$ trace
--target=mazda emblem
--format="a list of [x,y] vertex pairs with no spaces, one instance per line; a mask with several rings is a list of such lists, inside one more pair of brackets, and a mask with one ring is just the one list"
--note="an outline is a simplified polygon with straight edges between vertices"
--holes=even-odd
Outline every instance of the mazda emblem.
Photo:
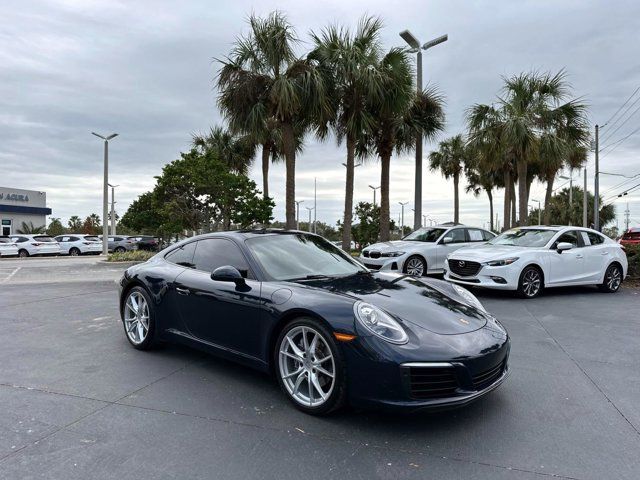
[[460,267],[464,267],[465,265],[465,261],[458,261],[459,268]]

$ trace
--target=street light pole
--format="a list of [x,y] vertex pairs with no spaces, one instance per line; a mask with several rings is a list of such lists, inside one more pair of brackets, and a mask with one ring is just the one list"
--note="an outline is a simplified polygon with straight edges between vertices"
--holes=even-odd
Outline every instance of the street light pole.
[[299,222],[299,211],[300,203],[303,203],[304,201],[305,200],[301,200],[299,201],[295,201],[296,205],[296,229],[298,230],[300,229]]
[[588,224],[587,205],[588,201],[587,200],[587,170],[585,166],[584,171],[584,182],[583,203],[583,227],[587,229]]
[[381,186],[375,187],[371,185],[369,185],[369,189],[370,187],[373,191],[373,201],[374,207],[376,204],[376,194],[377,190],[381,188]]
[[115,194],[114,192],[116,187],[120,186],[118,185],[113,185],[109,183],[108,186],[112,187],[111,188],[111,210],[110,214],[111,228],[111,235],[114,236],[116,235],[115,218]]
[[103,221],[102,219],[103,227],[103,255],[108,255],[108,223],[107,219],[108,213],[108,141],[119,135],[114,133],[105,137],[94,132],[90,132],[95,136],[104,140],[104,158],[103,181]]
[[317,179],[318,178],[314,177],[314,208],[313,206],[314,211],[313,232],[315,234],[317,234]]
[[404,235],[404,206],[410,202],[399,202],[399,203],[401,206],[401,239]]
[[[418,94],[422,92],[422,50],[427,50],[435,46],[448,40],[448,35],[443,35],[421,45],[417,38],[407,29],[399,33],[401,37],[411,48],[410,53],[417,53],[417,60],[416,85]],[[414,230],[420,228],[420,224],[422,217],[422,132],[418,131],[416,135],[415,177],[414,218]]]
[[595,125],[595,165],[594,188],[594,229],[598,231],[600,230],[599,213],[599,125]]
[[311,221],[312,217],[311,212],[316,208],[314,207],[305,207],[308,211],[309,216],[308,225],[308,231],[312,233],[312,229],[311,225],[312,225]]

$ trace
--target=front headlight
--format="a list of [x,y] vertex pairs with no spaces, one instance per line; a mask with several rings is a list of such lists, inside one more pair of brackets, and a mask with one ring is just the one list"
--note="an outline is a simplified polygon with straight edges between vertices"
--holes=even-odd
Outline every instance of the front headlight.
[[405,252],[401,251],[395,251],[391,252],[387,252],[381,253],[381,257],[398,257],[405,254]]
[[470,292],[466,289],[456,284],[452,284],[453,287],[460,296],[470,305],[475,307],[484,312],[486,312],[485,308],[477,298],[477,297]]
[[359,301],[354,304],[354,313],[357,320],[369,331],[375,335],[391,343],[398,344],[402,344],[407,343],[408,337],[401,325],[389,315],[379,308],[373,305]]
[[515,262],[520,258],[518,257],[513,257],[511,258],[504,259],[489,261],[485,262],[484,265],[489,266],[504,266],[509,265]]

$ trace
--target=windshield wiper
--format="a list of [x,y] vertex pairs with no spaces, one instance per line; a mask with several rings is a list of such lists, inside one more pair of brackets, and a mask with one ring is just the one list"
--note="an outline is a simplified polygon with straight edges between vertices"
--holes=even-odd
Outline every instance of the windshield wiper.
[[300,277],[296,277],[288,279],[286,280],[291,281],[306,280],[321,279],[332,278],[332,277],[328,275],[318,274],[310,274],[312,275],[308,275]]

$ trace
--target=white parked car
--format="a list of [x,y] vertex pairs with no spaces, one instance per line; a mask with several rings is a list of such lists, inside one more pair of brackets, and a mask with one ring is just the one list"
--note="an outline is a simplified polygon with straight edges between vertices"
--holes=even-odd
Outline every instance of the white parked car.
[[53,238],[45,234],[17,234],[9,236],[17,245],[19,250],[18,255],[21,257],[27,257],[37,255],[58,255],[60,252],[60,247],[57,241]]
[[461,248],[484,243],[495,237],[493,233],[483,229],[461,225],[444,224],[436,226],[421,228],[409,234],[401,240],[377,243],[364,248],[360,256],[360,261],[368,268],[378,270],[388,270],[401,272],[415,276],[443,273],[447,255]]
[[76,256],[84,254],[100,254],[102,251],[102,242],[98,240],[98,237],[94,235],[80,234],[65,234],[55,237],[55,239],[60,245],[61,250],[60,254],[65,255]]
[[510,229],[484,245],[461,250],[449,255],[444,279],[463,285],[517,291],[520,296],[527,298],[536,297],[544,288],[562,286],[585,285],[599,285],[604,292],[616,292],[627,273],[627,260],[625,252],[619,244],[594,230],[571,226],[536,226]]
[[18,254],[18,249],[17,245],[13,240],[8,237],[0,237],[0,257],[17,256]]

